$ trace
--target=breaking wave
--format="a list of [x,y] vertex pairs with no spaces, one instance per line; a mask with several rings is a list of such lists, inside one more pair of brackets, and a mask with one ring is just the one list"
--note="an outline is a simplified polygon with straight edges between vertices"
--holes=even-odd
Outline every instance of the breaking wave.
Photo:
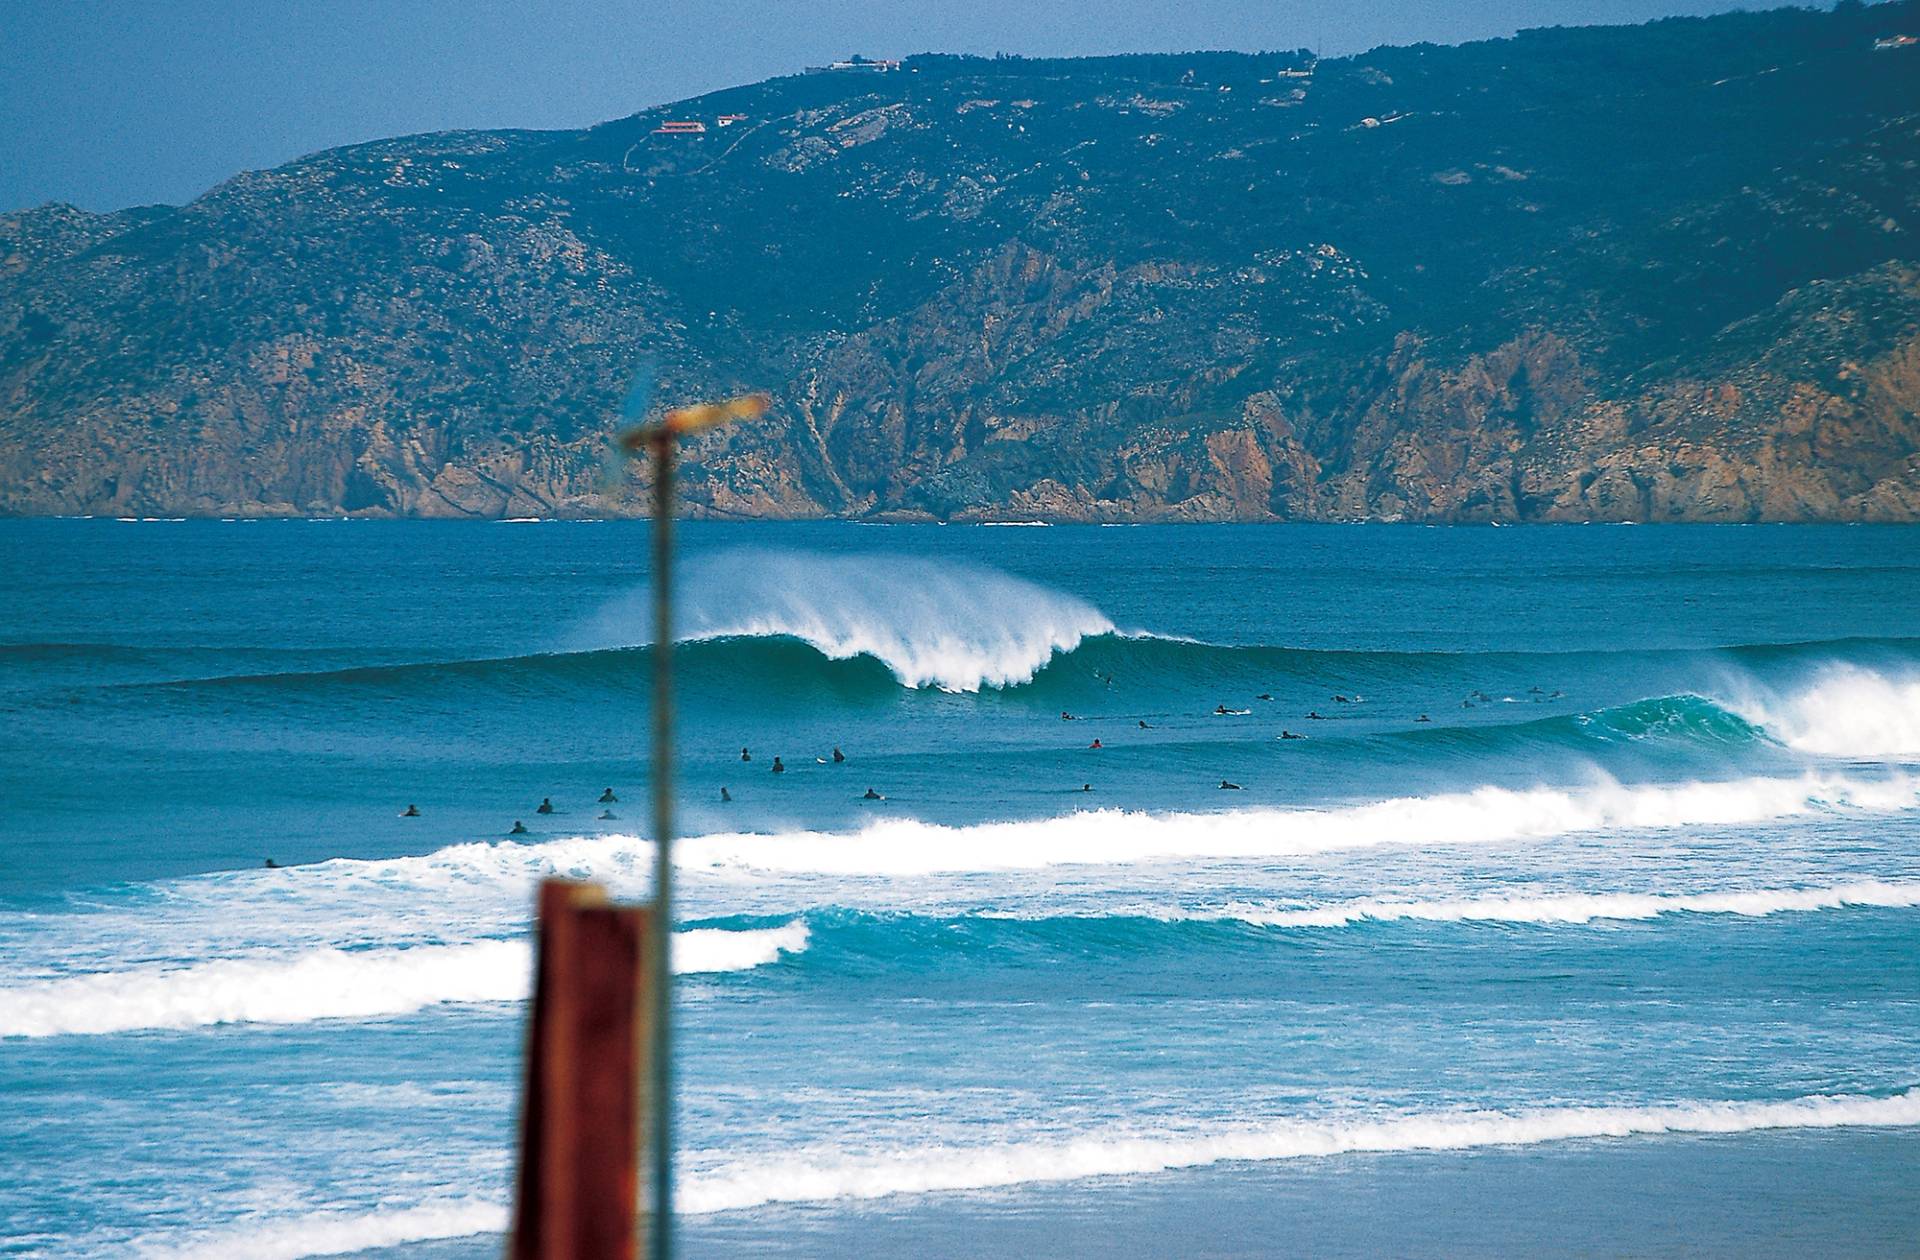
[[[1920,1089],[1893,1095],[1813,1095],[1778,1101],[1708,1101],[1632,1106],[1568,1106],[1506,1111],[1462,1110],[1277,1121],[1210,1129],[1126,1128],[1071,1137],[970,1145],[935,1144],[855,1155],[821,1147],[786,1157],[734,1159],[684,1173],[675,1206],[686,1214],[714,1214],[778,1204],[843,1202],[1143,1175],[1221,1165],[1373,1154],[1440,1152],[1669,1135],[1722,1135],[1761,1131],[1920,1126]],[[503,1231],[509,1219],[505,1203],[468,1196],[364,1213],[332,1212],[244,1224],[216,1232],[137,1241],[132,1250],[150,1260],[208,1254],[242,1254],[274,1260],[293,1260],[411,1242]]]
[[1749,688],[1732,706],[1774,737],[1798,751],[1833,757],[1859,757],[1920,755],[1920,672],[1879,670],[1848,662],[1831,662],[1819,667],[1805,685],[1785,691]]
[[1272,927],[1343,927],[1372,922],[1493,922],[1527,924],[1582,924],[1602,920],[1644,920],[1672,914],[1729,915],[1755,917],[1849,908],[1908,908],[1920,906],[1920,883],[1864,881],[1845,885],[1820,888],[1762,889],[1689,893],[1571,893],[1421,900],[1362,899],[1308,908],[1275,908],[1239,903],[1179,917],[1227,920]]
[[776,835],[712,835],[684,841],[676,849],[677,866],[826,874],[909,875],[1202,859],[1261,859],[1394,844],[1425,847],[1537,840],[1583,832],[1749,823],[1829,812],[1887,812],[1920,807],[1920,778],[1902,773],[1876,779],[1811,773],[1800,777],[1632,786],[1606,781],[1581,788],[1483,788],[1323,809],[1252,810],[1205,814],[1090,811],[1043,820],[951,826],[907,820],[882,822],[853,833],[795,832]]
[[[831,661],[869,656],[883,663],[902,685],[964,692],[1026,683],[1058,653],[1074,651],[1087,636],[1113,633],[1115,625],[1093,605],[1025,580],[959,562],[877,555],[825,556],[780,551],[736,550],[697,558],[686,567],[679,636],[690,641],[783,638],[802,640]],[[581,631],[574,646],[602,648],[646,642],[651,623],[645,594],[616,600]]]
[[[681,839],[675,846],[676,867],[689,872],[875,876],[905,876],[1040,869],[1066,865],[1112,866],[1188,860],[1270,859],[1380,846],[1438,847],[1535,841],[1579,833],[1753,823],[1808,816],[1891,813],[1920,807],[1920,775],[1897,771],[1873,776],[1829,773],[1646,785],[1623,784],[1602,778],[1580,787],[1481,788],[1318,808],[1249,809],[1214,813],[1145,812],[1105,809],[1023,821],[949,825],[904,818],[878,821],[858,830],[715,833]],[[463,843],[421,856],[374,860],[340,859],[295,869],[296,880],[274,885],[347,907],[363,894],[389,902],[397,889],[426,888],[470,898],[489,885],[529,896],[533,882],[548,876],[608,881],[616,890],[642,890],[651,876],[652,844],[635,836],[578,836],[531,844],[497,841]],[[264,876],[248,871],[218,878],[265,886]]]
[[1349,1154],[1444,1151],[1663,1134],[1727,1134],[1757,1130],[1920,1125],[1920,1089],[1889,1097],[1827,1094],[1777,1102],[1703,1102],[1653,1106],[1544,1108],[1535,1110],[1441,1112],[1348,1120],[1291,1121],[1208,1132],[1123,1131],[1062,1141],[1033,1141],[974,1147],[931,1146],[872,1155],[848,1156],[830,1153],[726,1166],[691,1176],[676,1205],[690,1213],[714,1213],[778,1203],[853,1200],[1153,1173],[1233,1162],[1259,1162]]
[[[530,992],[532,952],[527,940],[491,940],[460,944],[372,950],[313,949],[293,956],[223,959],[176,968],[151,967],[75,976],[0,990],[0,1037],[34,1037],[187,1028],[233,1023],[297,1024],[329,1019],[395,1016],[442,1004],[522,1001]],[[808,927],[798,920],[778,928],[741,931],[694,929],[675,933],[674,970],[681,974],[740,971],[769,964],[808,947]]]

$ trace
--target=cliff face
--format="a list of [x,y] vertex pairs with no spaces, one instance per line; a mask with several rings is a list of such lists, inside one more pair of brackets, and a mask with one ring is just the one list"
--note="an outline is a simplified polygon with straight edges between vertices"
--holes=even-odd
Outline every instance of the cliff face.
[[[847,69],[742,87],[579,132],[432,134],[337,150],[231,180],[190,205],[92,215],[57,205],[0,217],[0,511],[143,514],[593,515],[639,510],[633,469],[609,473],[606,439],[630,378],[649,371],[662,401],[767,387],[777,399],[772,419],[701,438],[686,470],[690,510],[713,515],[1099,519],[1920,520],[1920,47],[1875,51],[1874,38],[1920,27],[1920,4],[1539,32],[1460,48],[1385,49],[1347,60],[1207,54],[1056,61],[915,58],[896,70]],[[659,134],[664,120],[701,121],[703,133]]]

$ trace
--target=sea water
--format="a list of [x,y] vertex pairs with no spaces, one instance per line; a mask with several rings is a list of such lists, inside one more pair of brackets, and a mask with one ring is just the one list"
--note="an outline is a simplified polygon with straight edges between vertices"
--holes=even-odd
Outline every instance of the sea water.
[[[1898,528],[920,527],[689,524],[680,583],[680,1201],[686,1254],[1913,1254],[1920,1229],[1920,530]],[[488,1256],[507,1218],[534,882],[560,874],[646,895],[651,635],[643,523],[128,522],[0,521],[0,1254]]]

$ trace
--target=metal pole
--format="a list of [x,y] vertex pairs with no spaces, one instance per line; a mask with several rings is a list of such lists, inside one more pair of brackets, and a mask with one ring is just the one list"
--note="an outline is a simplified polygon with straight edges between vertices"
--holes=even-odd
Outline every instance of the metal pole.
[[653,527],[654,612],[653,747],[653,828],[656,847],[654,902],[655,930],[649,952],[652,1001],[649,1114],[650,1119],[652,1207],[647,1239],[651,1260],[670,1260],[672,1253],[673,1138],[671,944],[673,925],[672,879],[673,795],[671,659],[673,651],[672,588],[675,435],[663,425],[652,437],[655,479],[655,509]]

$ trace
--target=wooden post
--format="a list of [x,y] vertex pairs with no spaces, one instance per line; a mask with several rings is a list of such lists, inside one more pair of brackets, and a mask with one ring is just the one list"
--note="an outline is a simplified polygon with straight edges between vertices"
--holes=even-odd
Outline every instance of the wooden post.
[[529,1039],[516,1212],[509,1248],[510,1260],[635,1260],[639,1251],[638,1190],[649,1046],[646,954],[656,943],[651,909],[613,906],[601,886],[548,879],[538,890],[538,955]]

